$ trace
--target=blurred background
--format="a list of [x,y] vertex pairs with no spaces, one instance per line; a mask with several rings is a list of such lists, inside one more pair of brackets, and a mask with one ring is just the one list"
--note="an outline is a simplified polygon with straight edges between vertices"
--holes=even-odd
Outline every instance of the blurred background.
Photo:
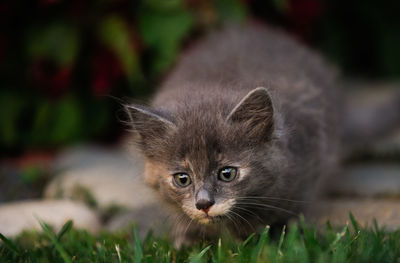
[[53,175],[48,169],[60,151],[77,144],[116,145],[124,138],[125,128],[119,120],[120,102],[132,99],[146,99],[170,69],[182,49],[210,29],[231,21],[242,21],[254,19],[284,28],[296,38],[322,53],[342,71],[344,78],[361,79],[369,82],[382,81],[389,82],[398,80],[400,76],[400,1],[356,0],[351,1],[337,0],[122,0],[42,0],[22,1],[2,0],[0,7],[0,202],[18,199],[40,197],[46,184]]

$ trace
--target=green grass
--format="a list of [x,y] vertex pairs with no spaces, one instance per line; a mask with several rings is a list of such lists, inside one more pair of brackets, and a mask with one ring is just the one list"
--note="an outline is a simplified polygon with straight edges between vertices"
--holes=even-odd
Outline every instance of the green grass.
[[117,233],[103,233],[98,236],[91,235],[84,231],[73,229],[70,221],[58,233],[54,233],[45,223],[41,222],[43,231],[39,233],[25,233],[12,240],[0,235],[0,239],[4,242],[0,243],[0,262],[122,262],[188,262],[192,263],[209,262],[213,263],[224,262],[342,262],[400,262],[400,230],[390,232],[378,227],[376,223],[373,227],[361,228],[351,215],[350,217],[352,224],[335,231],[328,223],[324,229],[317,231],[315,227],[305,225],[302,220],[299,224],[294,224],[282,231],[280,236],[274,237],[270,234],[268,225],[260,235],[252,235],[243,242],[238,242],[228,238],[223,238],[214,243],[202,243],[178,250],[174,249],[169,238],[154,237],[150,232],[144,240],[140,240],[134,227],[129,231]]

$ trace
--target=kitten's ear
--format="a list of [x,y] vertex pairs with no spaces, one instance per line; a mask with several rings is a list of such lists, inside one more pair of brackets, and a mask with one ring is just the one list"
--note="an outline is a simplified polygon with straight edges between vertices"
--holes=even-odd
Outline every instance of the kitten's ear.
[[131,126],[134,133],[136,142],[141,149],[146,153],[151,152],[152,145],[157,145],[169,131],[176,129],[176,125],[170,120],[168,118],[165,113],[157,112],[151,109],[147,108],[143,106],[135,105],[126,105],[125,110],[129,117],[129,125]]
[[251,91],[238,103],[227,117],[227,121],[231,123],[238,124],[243,127],[243,128],[246,133],[246,137],[250,138],[259,139],[267,139],[271,136],[273,129],[273,107],[270,95],[266,88],[259,87]]

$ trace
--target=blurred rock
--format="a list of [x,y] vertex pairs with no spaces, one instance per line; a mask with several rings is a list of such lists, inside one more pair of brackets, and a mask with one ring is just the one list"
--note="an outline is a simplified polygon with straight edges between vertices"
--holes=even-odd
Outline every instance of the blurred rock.
[[139,209],[146,205],[156,202],[152,190],[147,187],[142,181],[143,161],[137,153],[133,152],[129,153],[120,149],[107,150],[102,148],[90,147],[82,147],[68,150],[60,155],[56,160],[54,169],[60,171],[58,176],[49,184],[45,190],[45,198],[68,198],[82,200],[92,205],[97,207],[102,211],[114,206],[123,207],[131,209]]
[[391,97],[393,97],[393,95],[397,95],[400,90],[400,82],[374,82],[362,80],[350,79],[346,79],[341,82],[341,85],[345,91],[345,95],[349,102],[358,106],[363,106],[376,105],[384,103]]
[[345,113],[346,117],[344,123],[345,136],[344,155],[349,159],[365,158],[365,156],[378,157],[396,154],[399,161],[400,145],[400,83],[392,82],[372,83],[352,81],[345,81],[342,85],[344,87],[347,109]]
[[17,157],[10,157],[0,158],[0,203],[12,201],[41,198],[44,187],[51,177],[48,172],[52,159],[53,154],[51,152],[37,151],[29,151]]
[[141,238],[144,238],[150,229],[157,235],[161,235],[166,232],[168,227],[166,223],[167,215],[167,211],[165,211],[165,208],[157,204],[152,205],[148,205],[141,208],[120,214],[111,219],[105,227],[109,231],[115,232],[113,231],[123,230],[130,226],[133,222],[137,225]]
[[400,197],[400,164],[358,164],[347,167],[340,173],[327,179],[322,190],[325,195],[337,197],[337,196],[356,197]]
[[373,220],[376,219],[379,226],[384,226],[389,230],[397,230],[400,226],[400,202],[397,200],[371,200],[344,199],[340,200],[324,200],[315,203],[310,211],[306,215],[307,220],[315,223],[318,225],[324,225],[328,219],[333,226],[342,226],[350,222],[349,213],[351,212],[359,223],[363,226],[373,226]]
[[[61,172],[73,169],[79,169],[84,168],[91,167],[96,164],[101,164],[105,162],[111,163],[115,166],[122,165],[126,164],[127,161],[134,161],[140,157],[132,150],[133,160],[128,159],[130,158],[128,151],[125,151],[118,148],[108,148],[95,145],[87,145],[83,144],[67,148],[60,152],[57,156],[53,162],[52,169],[57,172]],[[141,170],[141,161],[133,165]]]
[[100,227],[100,223],[95,213],[82,203],[74,202],[66,200],[54,201],[46,200],[48,201],[28,201],[14,202],[2,205],[0,205],[0,233],[6,236],[16,236],[24,230],[41,229],[38,220],[41,220],[53,226],[57,232],[69,219],[74,220],[74,227],[84,229],[90,232],[95,233],[99,231]]
[[0,163],[0,178],[1,176],[0,185],[0,204],[6,202],[24,199],[36,198],[40,197],[40,190],[27,183],[22,179],[21,170],[16,165],[8,163]]
[[377,141],[372,144],[371,150],[374,156],[379,158],[381,159],[385,158],[400,160],[400,128],[399,128],[389,133],[389,135],[382,139]]

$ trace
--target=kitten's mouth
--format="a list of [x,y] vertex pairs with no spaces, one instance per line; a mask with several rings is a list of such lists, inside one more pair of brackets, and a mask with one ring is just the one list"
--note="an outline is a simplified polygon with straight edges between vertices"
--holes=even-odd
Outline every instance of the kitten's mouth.
[[233,199],[229,199],[222,202],[219,202],[211,207],[210,209],[204,210],[200,210],[193,206],[183,206],[183,211],[191,218],[196,222],[203,225],[219,224],[222,221],[229,219],[229,213],[231,209],[235,202]]
[[211,216],[207,215],[204,217],[196,220],[200,223],[206,225],[208,225],[220,222],[222,220],[222,216]]

